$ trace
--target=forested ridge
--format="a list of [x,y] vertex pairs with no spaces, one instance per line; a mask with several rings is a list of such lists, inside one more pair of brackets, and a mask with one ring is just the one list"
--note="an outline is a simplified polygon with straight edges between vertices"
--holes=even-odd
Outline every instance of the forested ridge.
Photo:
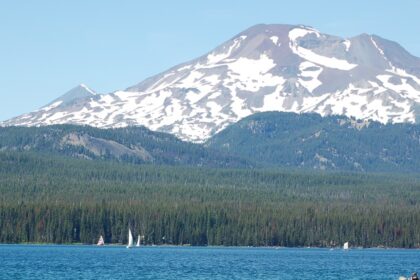
[[286,170],[224,169],[173,166],[139,165],[100,161],[92,161],[24,152],[0,152],[0,242],[7,243],[32,242],[65,243],[95,243],[100,235],[104,236],[106,243],[125,243],[129,225],[134,233],[144,235],[146,244],[237,245],[250,246],[338,246],[347,241],[356,246],[420,247],[420,179],[414,175],[399,175],[348,173],[317,173]]
[[406,172],[420,173],[420,125],[407,123],[391,124],[383,124],[373,121],[362,121],[341,116],[329,116],[323,117],[317,114],[300,114],[280,112],[265,112],[255,114],[241,120],[229,126],[208,140],[206,146],[233,156],[237,156],[254,162],[257,166],[264,167],[272,166],[293,167],[304,169],[340,170],[370,172]]
[[29,151],[52,155],[61,155],[77,158],[144,164],[170,165],[221,168],[274,168],[272,167],[342,171],[420,173],[420,124],[383,124],[372,121],[362,121],[340,116],[332,116],[322,117],[317,114],[300,114],[280,112],[266,112],[254,114],[230,125],[201,144],[182,141],[170,134],[152,131],[144,127],[133,127],[102,129],[87,126],[65,125],[56,125],[41,127],[0,127],[0,151]]
[[239,158],[230,156],[225,153],[204,147],[201,145],[182,141],[170,134],[152,131],[144,127],[133,127],[102,129],[93,127],[72,125],[65,124],[39,127],[0,127],[0,151],[29,151],[52,155],[62,155],[77,158],[125,162],[138,164],[149,163],[157,164],[220,167],[248,167],[252,164]]

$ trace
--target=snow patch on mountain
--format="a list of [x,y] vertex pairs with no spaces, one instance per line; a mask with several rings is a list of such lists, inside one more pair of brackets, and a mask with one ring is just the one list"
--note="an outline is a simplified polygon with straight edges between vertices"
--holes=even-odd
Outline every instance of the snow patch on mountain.
[[277,36],[271,36],[270,38],[274,45],[278,45],[279,39],[279,37]]
[[349,40],[344,40],[343,43],[345,45],[345,49],[347,53],[350,49],[351,45],[351,41]]

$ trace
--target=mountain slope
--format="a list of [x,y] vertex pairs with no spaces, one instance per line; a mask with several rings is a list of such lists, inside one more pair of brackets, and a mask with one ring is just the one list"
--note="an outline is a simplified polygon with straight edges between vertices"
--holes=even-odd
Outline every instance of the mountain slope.
[[396,43],[373,35],[363,34],[349,39],[323,34],[311,27],[286,25],[256,25],[232,38],[204,56],[172,68],[125,90],[102,95],[91,95],[68,102],[57,102],[34,112],[3,122],[2,125],[15,125],[34,126],[66,123],[87,125],[105,128],[143,125],[153,130],[171,133],[184,140],[202,142],[229,125],[257,112],[276,111],[302,113],[315,112],[323,115],[342,115],[388,123],[417,122],[420,116],[420,59],[411,55]]
[[420,125],[403,124],[385,125],[375,122],[358,121],[338,116],[322,117],[316,114],[302,114],[269,112],[252,115],[230,126],[210,139],[206,144],[206,146],[223,151],[228,154],[251,159],[261,166],[286,166],[307,169],[349,170],[360,171],[393,172],[399,171],[406,172],[420,172]]
[[240,167],[251,166],[245,161],[231,157],[193,143],[184,142],[171,135],[164,133],[154,132],[142,127],[136,127],[112,129],[101,129],[85,126],[63,125],[54,125],[43,127],[10,127],[0,128],[0,151],[30,151],[44,153],[64,155],[72,157],[96,160],[113,160],[136,163],[144,163],[199,166],[224,167]]

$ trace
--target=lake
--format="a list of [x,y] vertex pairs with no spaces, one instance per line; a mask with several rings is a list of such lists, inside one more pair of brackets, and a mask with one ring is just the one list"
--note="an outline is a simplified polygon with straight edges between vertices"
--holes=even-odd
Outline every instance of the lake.
[[94,246],[36,245],[0,245],[0,279],[161,279],[320,279],[397,279],[401,275],[408,275],[415,271],[420,271],[420,250],[386,249],[357,249],[346,251],[339,249],[334,250],[309,248],[246,248],[222,247],[143,247],[139,249],[127,249],[122,246],[112,246],[98,247]]

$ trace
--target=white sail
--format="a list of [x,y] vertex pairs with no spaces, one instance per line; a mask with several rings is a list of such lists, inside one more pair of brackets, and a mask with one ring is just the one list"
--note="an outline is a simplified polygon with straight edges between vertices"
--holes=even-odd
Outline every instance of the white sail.
[[128,238],[128,243],[127,248],[129,248],[133,246],[133,238],[130,227],[129,229]]
[[103,246],[105,244],[104,241],[103,236],[101,235],[98,241],[97,245],[99,246]]
[[141,240],[141,236],[139,235],[138,234],[137,244],[136,242],[136,247],[140,247]]
[[349,242],[345,242],[343,246],[344,251],[345,250],[348,250],[349,248]]

